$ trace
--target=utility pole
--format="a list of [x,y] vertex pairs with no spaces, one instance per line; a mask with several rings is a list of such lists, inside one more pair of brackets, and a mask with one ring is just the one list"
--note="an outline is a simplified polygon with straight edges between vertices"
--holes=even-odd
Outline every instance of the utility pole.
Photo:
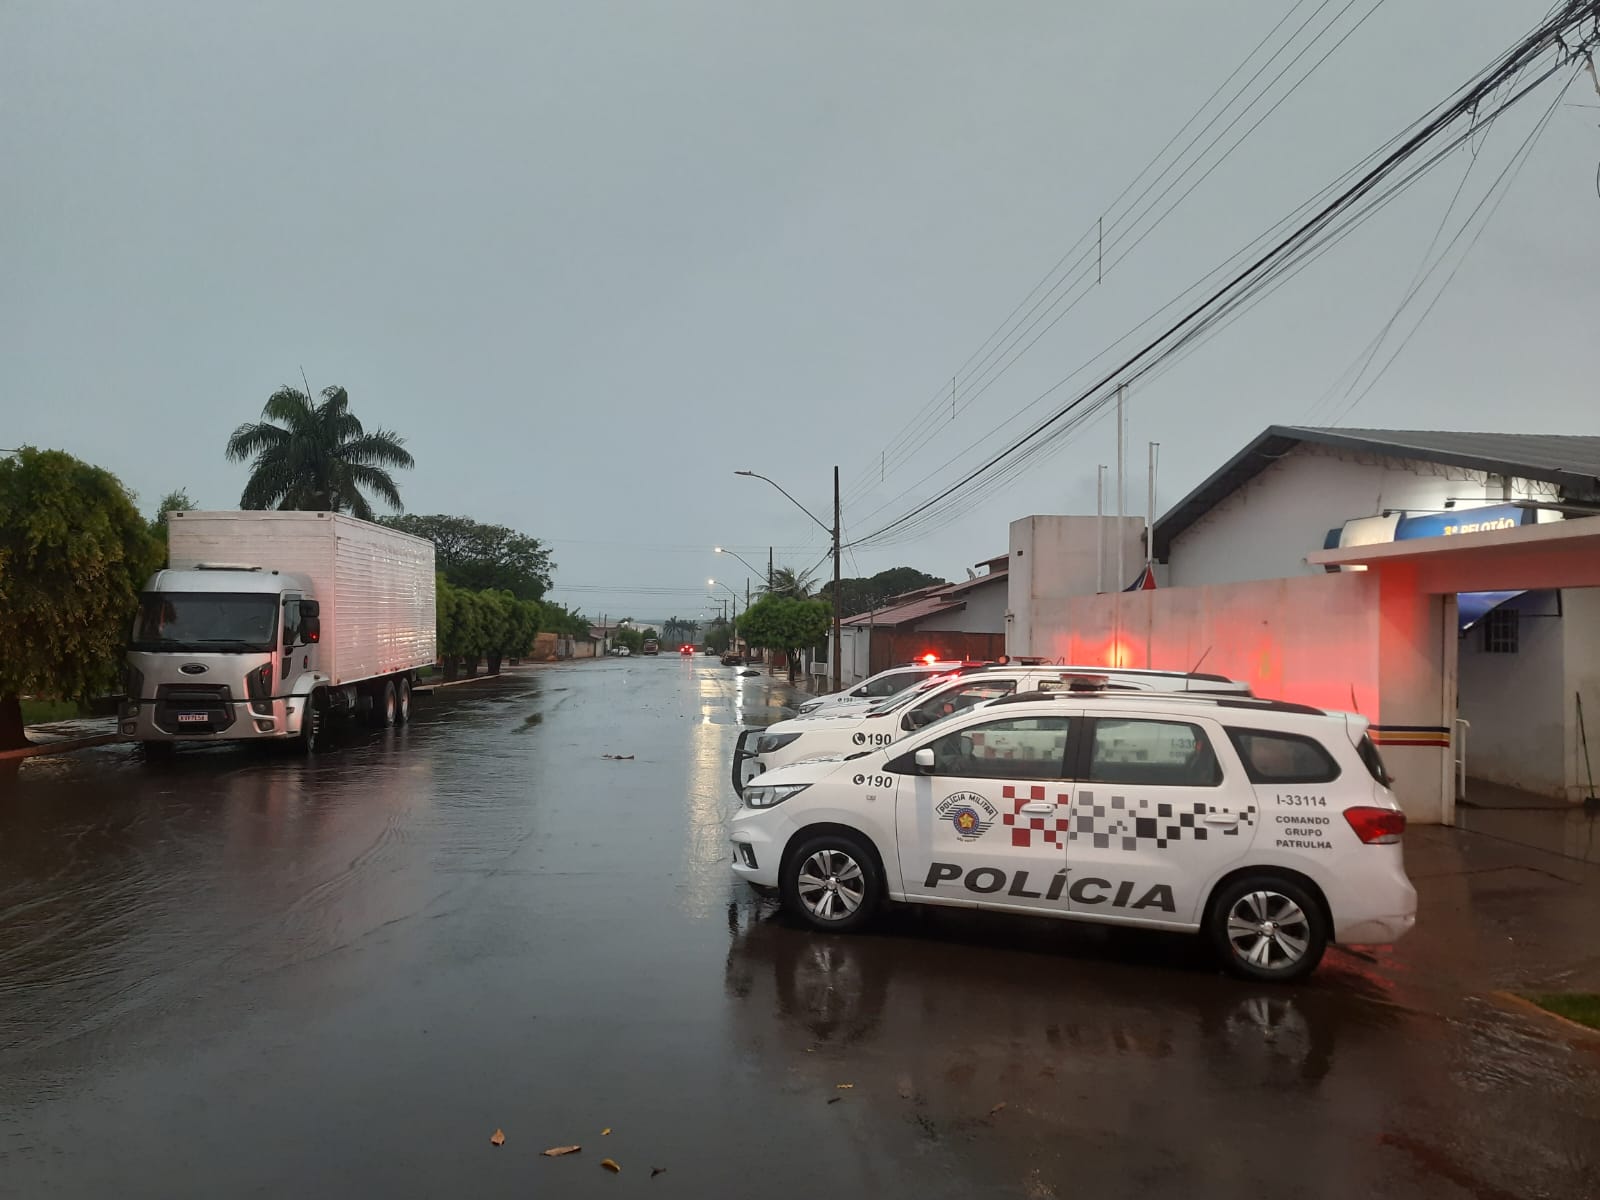
[[842,647],[841,643],[842,609],[841,566],[841,531],[839,469],[836,464],[833,470],[834,490],[833,555],[834,578],[833,587],[832,689],[836,693],[841,690]]
[[1104,489],[1106,465],[1100,463],[1097,467],[1097,594],[1104,592],[1105,538],[1104,515]]
[[772,588],[773,584],[774,565],[773,560],[773,547],[769,545],[769,559],[767,571],[766,584],[769,594]]
[[1124,405],[1126,385],[1119,385],[1116,392],[1116,409],[1117,431],[1116,447],[1117,459],[1117,514],[1118,524],[1115,532],[1116,540],[1116,590],[1120,592],[1126,586],[1125,575],[1125,546],[1124,527],[1126,495],[1125,490],[1124,449]]
[[1146,545],[1146,570],[1153,570],[1153,527],[1156,502],[1156,474],[1158,458],[1159,442],[1149,442],[1147,514]]

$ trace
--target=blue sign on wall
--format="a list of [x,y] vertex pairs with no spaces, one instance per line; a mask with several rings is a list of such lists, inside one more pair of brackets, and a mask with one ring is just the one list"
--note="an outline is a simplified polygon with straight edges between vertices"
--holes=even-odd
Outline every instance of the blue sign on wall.
[[1399,520],[1393,537],[1397,541],[1430,537],[1447,536],[1520,526],[1535,523],[1537,515],[1536,510],[1511,504],[1503,504],[1403,517]]

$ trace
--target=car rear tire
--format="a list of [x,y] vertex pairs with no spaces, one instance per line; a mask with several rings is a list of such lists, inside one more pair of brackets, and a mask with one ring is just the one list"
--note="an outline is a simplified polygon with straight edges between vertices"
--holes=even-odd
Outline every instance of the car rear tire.
[[409,721],[411,711],[412,695],[412,687],[409,679],[403,678],[396,683],[397,702],[394,724],[403,725]]
[[870,919],[880,900],[882,885],[875,858],[859,839],[846,835],[830,833],[811,838],[796,846],[787,859],[780,879],[780,892],[784,906],[817,929],[840,932],[858,929]]
[[1272,982],[1288,982],[1306,977],[1317,967],[1325,951],[1330,933],[1320,904],[1305,886],[1289,878],[1271,874],[1250,874],[1230,882],[1215,895],[1208,914],[1205,931],[1225,967],[1232,973],[1248,979]]

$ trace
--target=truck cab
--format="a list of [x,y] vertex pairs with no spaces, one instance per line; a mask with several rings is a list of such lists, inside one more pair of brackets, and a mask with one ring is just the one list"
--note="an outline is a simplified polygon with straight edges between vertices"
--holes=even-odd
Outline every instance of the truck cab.
[[309,577],[252,567],[219,565],[157,572],[141,594],[127,661],[126,698],[120,720],[122,733],[150,744],[194,741],[292,737],[301,733],[310,695],[319,680],[320,606]]

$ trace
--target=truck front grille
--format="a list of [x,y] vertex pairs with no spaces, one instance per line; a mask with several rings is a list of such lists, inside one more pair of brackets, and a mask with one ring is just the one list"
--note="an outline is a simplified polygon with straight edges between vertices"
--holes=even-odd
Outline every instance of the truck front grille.
[[207,734],[226,730],[235,722],[234,703],[230,687],[226,685],[198,685],[185,683],[159,685],[156,690],[153,721],[160,730],[173,734]]

